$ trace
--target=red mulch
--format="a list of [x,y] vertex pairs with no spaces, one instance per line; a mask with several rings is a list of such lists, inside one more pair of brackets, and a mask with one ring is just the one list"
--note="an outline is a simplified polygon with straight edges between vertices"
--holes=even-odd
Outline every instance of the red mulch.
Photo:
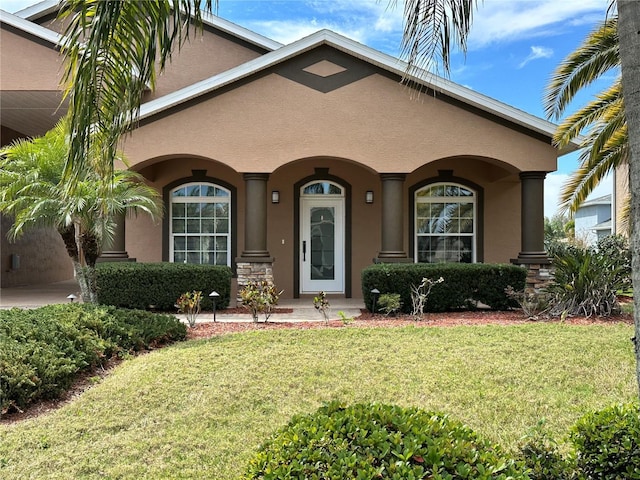
[[[362,314],[347,325],[340,320],[309,322],[218,322],[200,323],[188,330],[187,339],[203,339],[227,334],[257,330],[338,328],[363,328],[380,327],[391,328],[411,325],[418,327],[448,327],[464,325],[470,326],[495,325],[519,325],[531,323],[535,320],[525,319],[520,311],[468,311],[425,314],[419,322],[407,315],[392,317],[388,317],[378,314],[374,315],[365,310]],[[47,413],[77,398],[96,383],[95,377],[104,377],[121,361],[117,359],[111,359],[105,367],[83,373],[69,390],[59,399],[36,402],[23,412],[11,412],[0,416],[0,424],[11,424]],[[628,313],[609,318],[599,318],[569,317],[563,323],[571,325],[603,325],[617,323],[633,324],[633,316]],[[247,313],[246,308],[226,309],[224,313]],[[291,313],[292,309],[278,308],[275,313]],[[539,321],[559,323],[559,319],[540,319]]]
[[[344,328],[397,327],[410,325],[420,327],[431,327],[435,326],[446,327],[465,325],[514,325],[531,323],[535,321],[554,322],[559,323],[560,319],[543,319],[533,320],[524,318],[520,311],[468,311],[424,314],[421,320],[417,321],[407,314],[389,318],[379,314],[372,314],[365,310],[352,322],[346,325],[340,320],[309,322],[218,322],[200,323],[188,330],[187,339],[200,339],[232,333],[260,330],[295,329]],[[623,314],[608,318],[594,317],[590,318],[580,317],[570,317],[564,320],[564,324],[577,325],[601,325],[615,323],[633,324],[633,317],[629,314]],[[245,309],[238,313],[246,313]]]

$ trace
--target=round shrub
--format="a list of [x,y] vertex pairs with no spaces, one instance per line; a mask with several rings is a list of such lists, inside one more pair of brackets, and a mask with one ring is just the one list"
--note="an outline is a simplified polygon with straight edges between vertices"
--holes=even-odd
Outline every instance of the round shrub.
[[616,404],[599,411],[586,414],[571,428],[570,438],[575,447],[577,466],[583,478],[590,479],[613,480],[631,480],[640,479],[640,406],[636,404]]
[[345,406],[338,402],[333,402],[322,407],[314,414],[296,417],[262,446],[250,461],[245,479],[371,479],[382,478],[405,479],[526,479],[515,461],[498,447],[482,439],[469,428],[445,415],[411,408],[380,404],[359,404]]

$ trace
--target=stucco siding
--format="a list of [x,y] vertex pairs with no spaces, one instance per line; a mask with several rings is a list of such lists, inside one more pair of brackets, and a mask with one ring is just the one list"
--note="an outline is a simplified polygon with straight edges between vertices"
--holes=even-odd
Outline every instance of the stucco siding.
[[[62,240],[59,235],[54,229],[40,228],[27,231],[21,238],[14,242],[9,242],[5,236],[11,225],[11,219],[0,215],[1,226],[0,231],[0,255],[1,259],[0,286],[4,288],[34,284],[43,284],[67,280],[73,277],[73,270],[70,258],[67,254]],[[19,259],[19,267],[14,269],[12,263],[12,255],[17,255]]]
[[34,41],[26,35],[19,35],[3,27],[0,31],[0,41],[2,45],[0,52],[0,83],[2,91],[54,91],[59,89],[63,71],[63,62],[57,50]]
[[550,145],[434,97],[424,95],[412,100],[410,91],[390,78],[374,75],[328,93],[322,93],[275,74],[271,74],[207,99],[192,103],[189,108],[164,114],[153,121],[146,121],[126,140],[125,149],[133,164],[171,152],[176,152],[216,159],[240,171],[255,171],[258,164],[262,172],[270,172],[293,160],[320,155],[352,159],[380,172],[413,171],[421,165],[440,158],[467,155],[487,157],[511,165],[518,170],[554,171],[556,167],[556,152]]

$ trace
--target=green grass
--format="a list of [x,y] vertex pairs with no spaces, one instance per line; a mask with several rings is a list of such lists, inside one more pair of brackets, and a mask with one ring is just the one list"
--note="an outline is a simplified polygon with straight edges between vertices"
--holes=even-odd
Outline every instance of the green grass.
[[0,478],[193,478],[232,479],[240,476],[252,451],[272,432],[286,423],[295,413],[312,412],[326,400],[389,402],[443,411],[464,422],[483,435],[509,448],[543,417],[553,436],[560,439],[583,412],[637,397],[630,325],[576,326],[557,324],[533,324],[529,325],[438,328],[356,329],[349,328],[305,331],[264,331],[218,337],[207,341],[186,342],[126,361],[114,373],[74,402],[49,415],[9,426],[0,425]]

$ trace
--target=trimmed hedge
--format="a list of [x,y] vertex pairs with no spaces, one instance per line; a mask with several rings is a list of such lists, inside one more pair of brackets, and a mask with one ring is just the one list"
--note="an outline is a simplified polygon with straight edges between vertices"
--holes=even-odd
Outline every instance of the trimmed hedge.
[[369,310],[373,308],[371,290],[376,288],[382,293],[400,293],[403,313],[411,313],[411,285],[419,285],[424,277],[435,280],[442,277],[445,282],[434,285],[428,298],[425,310],[431,312],[441,312],[462,309],[476,309],[476,302],[480,302],[495,310],[505,310],[518,305],[506,296],[504,288],[511,286],[516,292],[524,289],[527,272],[523,267],[504,264],[473,264],[451,263],[425,264],[400,263],[398,264],[377,264],[369,266],[362,271],[362,287],[365,304]]
[[332,402],[311,415],[295,417],[262,446],[250,461],[245,479],[324,479],[328,480],[385,478],[394,479],[503,479],[515,480],[528,478],[514,459],[498,447],[481,438],[469,428],[445,415],[411,408],[380,404],[358,404],[345,406],[338,402]]
[[97,265],[98,302],[101,304],[127,308],[146,309],[151,307],[163,311],[175,311],[175,303],[181,294],[194,291],[203,291],[202,310],[212,310],[212,302],[208,295],[215,290],[220,294],[216,304],[217,308],[222,309],[229,306],[232,274],[231,268],[224,266],[199,265],[163,262],[159,263],[116,262],[112,263],[101,263]]
[[570,434],[570,439],[574,446],[576,453],[577,468],[581,475],[580,478],[610,480],[640,480],[640,406],[637,404],[613,405],[602,410],[585,414],[572,428]]
[[79,372],[98,365],[116,354],[135,351],[168,342],[185,339],[186,335],[186,326],[170,315],[153,314],[149,312],[119,310],[113,307],[97,306],[81,304],[60,304],[31,310],[13,309],[0,311],[0,414],[12,408],[23,409],[35,400],[55,398],[69,388]]

